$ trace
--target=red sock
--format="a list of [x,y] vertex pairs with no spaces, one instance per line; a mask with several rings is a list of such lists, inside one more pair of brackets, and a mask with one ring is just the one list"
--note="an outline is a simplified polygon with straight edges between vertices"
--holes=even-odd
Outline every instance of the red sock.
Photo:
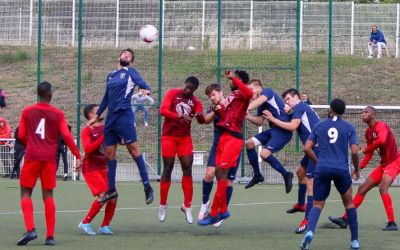
[[96,200],[92,202],[92,204],[88,213],[84,219],[83,219],[82,223],[85,224],[90,223],[93,219],[98,213],[101,209],[103,205]]
[[388,218],[388,222],[393,222],[395,221],[394,217],[394,213],[392,204],[392,200],[390,194],[388,193],[383,193],[385,194],[381,194],[381,198],[383,202],[386,212]]
[[44,200],[45,209],[45,213],[46,227],[47,231],[46,234],[46,238],[49,237],[54,237],[54,234],[56,222],[56,209],[53,197],[49,197]]
[[113,218],[117,203],[115,200],[111,200],[113,201],[108,201],[105,208],[105,213],[103,221],[101,225],[101,227],[106,226],[108,226]]
[[160,205],[166,205],[167,203],[168,194],[171,183],[170,181],[160,181]]
[[226,179],[222,180],[217,180],[217,190],[216,190],[212,206],[211,205],[211,210],[210,215],[214,217],[216,217],[220,211],[222,213],[227,211],[226,197],[227,181]]
[[[363,201],[365,197],[364,195],[356,194],[353,199],[353,203],[356,209],[357,208],[361,205],[361,204]],[[347,213],[345,212],[343,216],[343,217],[346,221],[348,219],[347,217]]]
[[30,231],[35,228],[34,222],[33,207],[33,203],[31,198],[22,198],[21,201],[21,207],[24,219],[25,226],[27,231]]
[[184,196],[184,205],[186,208],[190,208],[191,206],[192,199],[193,195],[193,181],[192,176],[183,176],[182,179],[181,183]]

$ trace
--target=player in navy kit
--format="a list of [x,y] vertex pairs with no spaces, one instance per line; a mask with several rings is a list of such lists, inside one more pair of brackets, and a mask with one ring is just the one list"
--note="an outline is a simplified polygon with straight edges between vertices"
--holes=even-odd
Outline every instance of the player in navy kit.
[[[253,166],[254,176],[245,189],[249,188],[260,182],[264,182],[264,177],[262,176],[258,162],[258,158],[255,148],[261,144],[263,147],[260,153],[261,158],[268,163],[283,176],[285,184],[286,193],[291,192],[292,185],[293,173],[286,170],[276,157],[275,158],[272,154],[281,150],[292,138],[292,132],[281,128],[271,123],[270,124],[270,128],[258,134],[246,141],[246,149],[250,165]],[[260,80],[254,79],[248,83],[248,87],[253,91],[253,100],[250,104],[248,110],[258,109],[256,117],[248,113],[245,118],[257,126],[262,126],[265,118],[262,111],[269,110],[273,116],[285,122],[289,122],[289,117],[284,110],[285,104],[278,94],[277,94],[270,88],[263,88]]]
[[[331,187],[331,181],[333,181],[337,190],[341,195],[348,217],[351,234],[351,249],[359,249],[357,212],[352,200],[352,181],[349,171],[348,148],[350,147],[353,166],[354,170],[352,174],[356,181],[360,175],[359,168],[358,147],[357,134],[355,128],[348,122],[342,120],[341,116],[345,111],[345,103],[340,99],[334,99],[330,105],[330,118],[317,124],[312,131],[305,145],[305,151],[312,161],[316,162],[316,167],[313,175],[314,179],[313,192],[314,199],[313,206],[309,214],[308,229],[301,244],[301,249],[309,249],[319,217],[329,195]],[[313,151],[313,147],[318,143],[318,159]]]
[[149,181],[144,159],[138,145],[134,123],[134,115],[131,108],[131,98],[135,87],[137,86],[141,89],[144,89],[146,93],[150,93],[150,88],[140,75],[134,68],[130,67],[134,60],[134,51],[128,48],[121,51],[119,62],[120,66],[118,70],[112,72],[107,76],[106,85],[106,90],[103,98],[95,117],[87,121],[89,126],[100,120],[102,115],[106,108],[108,108],[108,114],[105,122],[104,137],[104,141],[106,148],[106,152],[108,176],[108,191],[99,202],[104,203],[109,200],[118,196],[115,185],[116,169],[117,164],[116,155],[117,144],[121,142],[126,145],[128,150],[138,167],[143,184],[146,198],[146,204],[152,203],[153,199],[153,191]]
[[[291,109],[293,111],[291,115],[291,122],[285,122],[276,118],[268,111],[264,111],[264,116],[272,123],[282,128],[293,132],[297,130],[297,132],[303,145],[304,146],[313,128],[320,120],[315,111],[307,104],[301,101],[299,92],[295,89],[291,88],[283,92],[282,96],[285,102]],[[304,155],[296,172],[299,180],[298,202],[290,209],[286,213],[305,212],[305,216],[303,220],[295,231],[297,233],[303,233],[307,228],[308,214],[312,206],[313,201],[312,192],[312,176],[315,166],[314,162],[309,160],[309,156]],[[305,205],[305,195],[307,191],[307,205]],[[313,152],[317,152],[315,148]]]

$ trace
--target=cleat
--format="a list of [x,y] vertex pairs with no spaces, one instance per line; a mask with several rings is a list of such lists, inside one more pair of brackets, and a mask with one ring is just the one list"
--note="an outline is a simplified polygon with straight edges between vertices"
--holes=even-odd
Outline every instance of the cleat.
[[286,193],[290,193],[291,190],[293,185],[292,183],[293,177],[294,176],[292,172],[288,172],[287,176],[284,177],[285,187],[285,189]]
[[148,186],[148,187],[144,189],[146,201],[146,205],[148,205],[152,203],[154,199],[154,195],[153,194],[154,192],[151,186]]
[[102,226],[104,227],[100,227],[98,231],[99,234],[104,235],[112,235],[114,234],[109,226]]
[[360,244],[358,240],[355,240],[351,241],[351,244],[350,249],[359,249],[360,248]]
[[114,191],[107,191],[105,195],[103,196],[99,202],[99,203],[104,204],[109,200],[114,199],[112,198],[116,198],[118,197],[118,193],[115,189]]
[[193,223],[193,219],[191,210],[190,206],[189,208],[185,207],[182,203],[181,207],[181,211],[185,214],[185,218],[188,223],[191,224]]
[[221,227],[224,221],[223,219],[213,224],[213,226],[217,228]]
[[382,229],[382,231],[396,231],[398,230],[397,226],[395,222],[388,222],[385,228]]
[[95,231],[93,229],[91,224],[89,223],[83,224],[85,223],[80,222],[78,226],[78,228],[79,228],[85,233],[88,235],[96,235]]
[[166,218],[166,215],[167,205],[160,205],[159,210],[158,217],[160,221],[160,222],[164,222]]
[[304,219],[299,225],[297,229],[295,231],[296,234],[300,234],[304,233],[307,229],[308,221],[307,219]]
[[230,213],[227,209],[227,211],[223,213],[219,213],[218,216],[218,220],[224,220],[230,217]]
[[310,245],[313,238],[313,232],[310,231],[306,233],[301,243],[301,250],[308,250],[310,249]]
[[305,212],[306,208],[306,204],[300,205],[299,204],[295,204],[292,208],[287,210],[286,212],[290,214],[298,212]]
[[67,181],[68,179],[68,174],[64,174],[63,179],[63,181]]
[[245,187],[245,189],[246,189],[250,188],[259,183],[264,182],[264,178],[261,174],[259,175],[254,176],[251,180]]
[[335,224],[339,226],[339,227],[343,229],[347,228],[348,224],[348,221],[342,217],[336,217],[338,218],[330,216],[329,215],[328,219]]
[[22,245],[26,245],[28,242],[33,240],[37,238],[37,234],[35,230],[36,229],[32,229],[32,230],[27,232],[17,241],[17,245],[22,246]]
[[55,240],[54,237],[50,236],[46,238],[45,245],[52,246],[56,245],[55,244]]
[[197,224],[201,226],[205,226],[214,224],[218,222],[218,217],[214,217],[209,214],[203,219],[198,221]]
[[373,58],[373,57],[374,56],[370,55],[366,58],[370,59]]
[[209,201],[205,204],[203,204],[201,205],[198,217],[199,220],[205,219],[203,218],[206,217],[207,212],[209,208],[210,203]]

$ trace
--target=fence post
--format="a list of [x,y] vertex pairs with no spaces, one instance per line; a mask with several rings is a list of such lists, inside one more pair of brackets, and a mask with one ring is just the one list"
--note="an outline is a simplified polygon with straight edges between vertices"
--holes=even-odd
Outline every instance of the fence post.
[[202,32],[201,30],[202,34],[201,36],[202,49],[204,49],[204,45],[205,31],[205,0],[203,0],[202,5]]
[[354,0],[352,3],[351,1],[351,26],[350,43],[350,49],[351,51],[350,50],[351,55],[354,55],[354,6],[355,8],[354,4]]
[[397,4],[397,10],[396,27],[396,47],[395,52],[396,50],[395,57],[398,58],[399,50],[399,33],[400,17],[400,5],[398,2]]
[[22,37],[22,8],[19,8],[19,41],[21,41]]
[[302,42],[303,26],[303,11],[304,5],[303,1],[300,1],[300,5],[299,24],[300,24],[299,29],[300,30],[299,33],[299,52],[303,51],[302,50]]
[[250,22],[249,41],[250,45],[249,43],[249,49],[252,50],[253,48],[253,17],[254,13],[253,4],[253,0],[251,0],[250,5]]
[[75,0],[73,0],[72,3],[72,22],[71,39],[71,46],[74,47],[75,39]]
[[[164,0],[160,0],[160,10],[159,29],[160,33],[159,42],[159,46],[158,51],[159,49],[158,62],[158,97],[157,95],[158,101],[158,108],[160,108],[161,101],[162,97],[162,93],[163,71],[163,38],[162,40],[163,35],[164,27],[163,29],[164,23]],[[158,121],[157,132],[157,139],[158,137],[157,144],[157,174],[161,176],[161,159],[161,125],[162,120],[160,115],[157,116]]]
[[30,0],[30,15],[29,19],[30,17],[29,24],[29,44],[31,47],[32,43],[33,27],[33,0]]
[[115,47],[118,47],[119,45],[119,0],[117,0],[116,3],[116,25],[115,36],[116,38],[115,43]]

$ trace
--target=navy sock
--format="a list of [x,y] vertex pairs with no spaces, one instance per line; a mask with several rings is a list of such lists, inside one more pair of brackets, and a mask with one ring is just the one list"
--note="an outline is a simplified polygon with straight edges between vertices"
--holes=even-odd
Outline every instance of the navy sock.
[[232,195],[233,191],[233,187],[232,186],[228,186],[227,188],[226,197],[226,202],[227,206],[229,205]]
[[347,210],[346,211],[348,218],[349,227],[351,232],[351,241],[356,240],[358,240],[358,222],[356,208],[352,208]]
[[250,149],[246,150],[250,165],[252,166],[254,174],[254,176],[261,175],[260,169],[258,161],[258,156],[256,151],[254,147],[253,149]]
[[109,191],[115,191],[116,189],[115,181],[116,175],[117,160],[115,159],[113,160],[111,160],[107,161],[108,179],[108,187]]
[[307,196],[307,202],[305,214],[305,219],[308,219],[309,217],[310,210],[312,209],[313,205],[313,196]]
[[135,161],[139,170],[140,176],[141,176],[141,180],[143,184],[144,187],[146,188],[150,186],[149,180],[147,172],[146,167],[143,156],[142,154],[138,156],[140,157],[134,158],[133,158]]
[[313,207],[310,211],[309,215],[308,226],[308,231],[310,231],[314,233],[319,217],[321,213],[321,209],[317,207]]
[[302,183],[298,184],[299,185],[298,194],[298,205],[302,206],[303,205],[305,204],[305,198],[307,189],[307,185],[305,184],[300,184]]
[[213,185],[213,181],[209,182],[206,182],[203,178],[203,183],[202,188],[203,192],[202,199],[202,203],[205,204],[209,201],[209,197],[212,190]]
[[275,157],[271,155],[269,157],[264,160],[269,163],[273,169],[274,169],[278,172],[283,176],[286,177],[288,173],[283,166],[276,157]]

